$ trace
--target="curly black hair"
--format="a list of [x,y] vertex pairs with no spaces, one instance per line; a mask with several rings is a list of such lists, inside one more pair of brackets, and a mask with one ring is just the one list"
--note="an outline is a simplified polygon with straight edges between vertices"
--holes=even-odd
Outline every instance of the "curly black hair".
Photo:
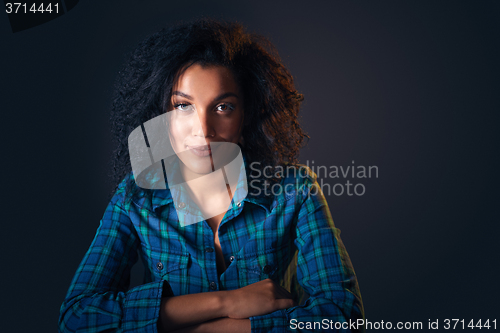
[[254,34],[246,33],[239,23],[228,23],[207,19],[202,19],[162,30],[152,35],[142,42],[132,53],[129,60],[119,74],[116,82],[111,115],[112,133],[117,144],[114,154],[112,175],[113,182],[117,185],[131,170],[128,146],[128,137],[133,130],[145,122],[166,112],[171,90],[179,71],[187,66],[197,63],[203,66],[220,65],[227,67],[232,71],[242,91],[244,98],[245,123],[242,134],[244,144],[242,148],[250,162],[258,161],[264,165],[276,166],[288,163],[296,163],[300,147],[307,136],[298,122],[298,112],[303,96],[295,89],[292,76],[282,63],[274,46],[264,37]]

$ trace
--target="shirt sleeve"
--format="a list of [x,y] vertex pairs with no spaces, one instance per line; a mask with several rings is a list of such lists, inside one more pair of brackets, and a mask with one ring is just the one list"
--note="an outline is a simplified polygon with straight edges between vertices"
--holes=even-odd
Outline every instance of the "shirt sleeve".
[[152,332],[157,332],[157,322],[159,314],[159,309],[162,296],[170,296],[171,290],[166,281],[154,282],[138,286],[129,290],[131,268],[137,262],[138,256],[137,251],[140,243],[134,227],[127,213],[123,207],[123,193],[117,192],[108,206],[92,243],[79,266],[60,310],[59,325],[59,332]]
[[302,197],[297,221],[295,244],[298,250],[297,271],[297,278],[301,286],[310,296],[304,304],[287,309],[277,311],[263,316],[251,317],[252,333],[263,332],[318,332],[323,331],[346,332],[364,332],[364,327],[361,320],[364,319],[364,312],[356,276],[347,252],[340,238],[340,230],[334,227],[333,221],[325,198],[314,178],[299,196]]

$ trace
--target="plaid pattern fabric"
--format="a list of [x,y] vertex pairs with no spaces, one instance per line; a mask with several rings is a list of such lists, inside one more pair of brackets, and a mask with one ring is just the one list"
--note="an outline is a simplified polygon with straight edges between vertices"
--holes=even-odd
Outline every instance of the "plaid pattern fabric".
[[[60,311],[59,332],[156,332],[161,297],[240,288],[267,278],[272,279],[291,292],[301,305],[260,316],[250,317],[252,332],[278,332],[301,331],[291,329],[290,320],[295,319],[299,322],[320,322],[324,319],[342,322],[364,318],[362,303],[356,277],[348,255],[339,236],[340,232],[334,225],[325,199],[311,170],[304,166],[288,166],[295,171],[279,179],[251,178],[247,165],[248,195],[240,201],[234,200],[219,226],[219,238],[227,269],[219,278],[217,271],[212,228],[205,221],[185,226],[180,226],[170,189],[147,191],[139,189],[132,195],[127,192],[125,185],[131,174],[123,181],[106,209],[95,237],[76,273]],[[129,289],[131,267],[138,261],[138,255],[142,258],[145,268],[143,285]],[[236,192],[246,183],[240,179]],[[234,198],[242,197],[236,193]]]

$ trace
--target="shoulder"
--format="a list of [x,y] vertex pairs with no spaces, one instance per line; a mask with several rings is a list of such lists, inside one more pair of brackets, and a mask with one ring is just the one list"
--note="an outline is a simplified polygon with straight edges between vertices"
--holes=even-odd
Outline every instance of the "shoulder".
[[118,204],[124,207],[128,207],[132,202],[141,202],[145,199],[151,196],[152,190],[146,190],[139,186],[136,182],[133,172],[129,172],[119,184],[116,189],[115,193],[112,199],[111,198],[111,203]]

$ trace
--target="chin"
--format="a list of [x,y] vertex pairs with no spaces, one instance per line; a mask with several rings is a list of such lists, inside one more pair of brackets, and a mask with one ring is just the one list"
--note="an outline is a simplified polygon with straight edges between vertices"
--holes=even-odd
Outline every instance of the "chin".
[[185,167],[191,171],[191,172],[202,175],[208,174],[212,172],[212,164],[210,156],[201,158],[197,157],[189,156],[190,157],[184,156],[183,157],[185,158],[180,158]]

